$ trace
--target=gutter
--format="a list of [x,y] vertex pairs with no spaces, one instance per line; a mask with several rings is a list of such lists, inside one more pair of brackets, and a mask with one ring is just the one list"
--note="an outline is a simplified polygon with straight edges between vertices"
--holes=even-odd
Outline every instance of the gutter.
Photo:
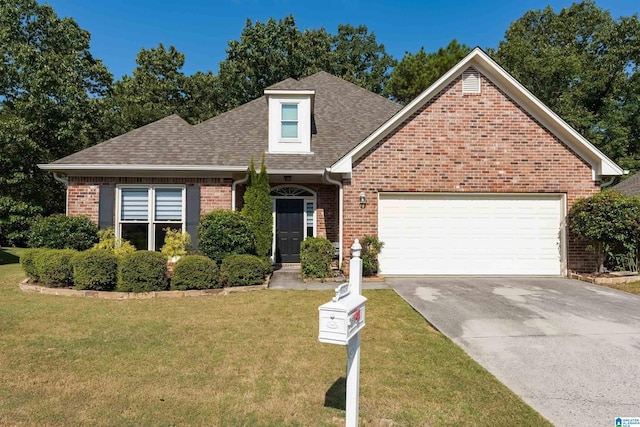
[[238,184],[243,184],[247,182],[249,177],[249,174],[247,173],[244,178],[238,179],[240,180],[235,180],[232,184],[232,191],[231,195],[232,199],[231,204],[232,208],[231,209],[232,211],[236,211],[236,188]]
[[330,169],[328,168],[324,171],[323,178],[329,183],[338,186],[339,190],[339,267],[342,268],[343,258],[343,202],[344,196],[343,185],[341,181],[335,180],[328,176]]

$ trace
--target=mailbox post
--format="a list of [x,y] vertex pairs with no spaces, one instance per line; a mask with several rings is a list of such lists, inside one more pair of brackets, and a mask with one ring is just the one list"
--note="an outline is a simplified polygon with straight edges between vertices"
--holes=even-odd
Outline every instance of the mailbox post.
[[361,246],[357,238],[352,247],[352,258],[350,264],[350,282],[341,285],[335,290],[336,294],[331,301],[319,307],[319,342],[345,345],[347,350],[347,376],[346,399],[346,427],[357,427],[358,423],[359,401],[360,342],[360,331],[365,325],[365,306],[366,298],[361,295],[362,287],[362,271]]

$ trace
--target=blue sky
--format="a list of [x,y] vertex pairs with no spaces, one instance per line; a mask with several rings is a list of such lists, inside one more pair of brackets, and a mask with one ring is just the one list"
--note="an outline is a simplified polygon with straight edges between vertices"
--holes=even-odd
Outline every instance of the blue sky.
[[[131,72],[135,66],[135,58],[140,49],[155,47],[161,42],[166,46],[173,45],[186,55],[185,74],[209,70],[217,72],[219,62],[224,59],[228,41],[238,39],[247,19],[265,21],[271,17],[280,19],[292,13],[300,30],[324,27],[331,34],[336,33],[338,24],[366,25],[376,36],[378,43],[383,43],[388,53],[400,60],[406,51],[415,52],[423,45],[428,52],[447,45],[453,38],[472,47],[497,47],[510,23],[531,9],[541,9],[549,5],[557,11],[572,4],[572,0],[501,0],[497,1],[461,0],[403,0],[321,0],[182,0],[48,0],[58,15],[72,17],[81,27],[91,33],[91,50],[94,56],[102,59],[116,78]],[[614,18],[639,13],[640,3],[636,0],[599,0],[596,5],[610,11]]]

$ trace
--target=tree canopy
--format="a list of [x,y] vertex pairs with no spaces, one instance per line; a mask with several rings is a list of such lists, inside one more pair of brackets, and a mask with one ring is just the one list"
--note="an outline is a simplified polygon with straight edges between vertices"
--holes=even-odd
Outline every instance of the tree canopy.
[[445,47],[433,53],[427,53],[423,47],[415,54],[407,52],[391,73],[389,80],[385,87],[385,93],[398,102],[405,104],[411,101],[438,79],[468,54],[472,50],[467,46],[459,43],[454,39]]
[[266,23],[247,21],[239,40],[231,40],[227,49],[227,57],[219,65],[219,78],[225,94],[225,108],[231,108],[243,104],[262,95],[265,88],[280,81],[290,78],[299,79],[323,70],[352,82],[376,93],[381,93],[390,71],[396,62],[385,50],[384,45],[377,43],[374,33],[368,31],[366,26],[339,25],[337,35],[330,35],[324,28],[301,31],[296,26],[294,17],[290,15],[281,20],[269,19]]
[[640,58],[640,24],[637,15],[613,19],[609,12],[597,7],[593,1],[585,0],[555,13],[551,7],[529,11],[510,25],[493,56],[501,65],[540,99],[605,153],[624,167],[636,170],[640,165],[638,130],[638,108],[639,86],[638,66]]
[[112,77],[101,61],[94,58],[89,51],[89,33],[83,30],[70,18],[59,18],[50,5],[40,5],[34,0],[16,0],[0,2],[0,126],[0,244],[23,243],[26,219],[39,212],[50,213],[64,209],[64,186],[53,179],[53,174],[39,170],[37,164],[55,160],[99,141],[100,136],[95,133],[101,114],[101,99],[111,85]]

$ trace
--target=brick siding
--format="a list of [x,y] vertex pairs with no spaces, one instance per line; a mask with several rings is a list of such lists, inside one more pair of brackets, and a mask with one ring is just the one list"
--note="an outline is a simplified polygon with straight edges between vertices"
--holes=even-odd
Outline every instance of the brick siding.
[[[344,250],[346,262],[355,237],[378,234],[378,192],[433,192],[562,193],[566,194],[567,212],[577,199],[599,193],[599,186],[593,181],[591,167],[493,84],[482,76],[482,93],[472,95],[462,94],[461,79],[455,80],[362,157],[354,163],[352,179],[344,185]],[[593,256],[585,252],[585,246],[572,236],[567,236],[568,269],[581,271],[593,269]],[[366,192],[367,206],[362,209],[358,202],[360,192]]]
[[201,213],[207,213],[215,209],[231,209],[231,188],[232,180],[224,178],[137,178],[91,177],[69,177],[69,184],[67,188],[67,215],[73,216],[86,215],[98,224],[99,212],[99,186],[104,183],[121,184],[138,184],[143,185],[162,184],[199,185],[201,190]]

